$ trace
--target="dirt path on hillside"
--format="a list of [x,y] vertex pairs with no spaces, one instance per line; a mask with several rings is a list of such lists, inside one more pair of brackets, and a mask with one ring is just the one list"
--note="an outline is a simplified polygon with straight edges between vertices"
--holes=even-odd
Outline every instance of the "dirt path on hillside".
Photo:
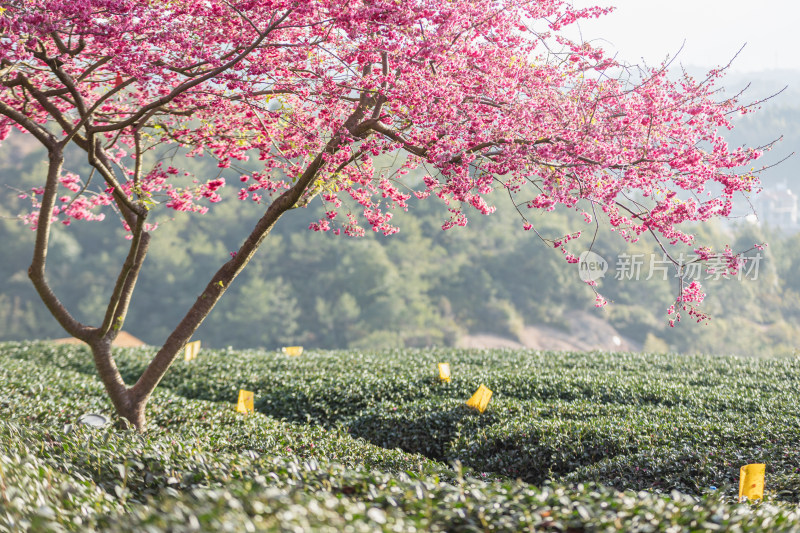
[[463,336],[457,344],[459,348],[507,348],[520,349],[525,348],[556,351],[589,351],[593,350],[614,351],[641,351],[641,345],[625,337],[606,321],[588,312],[576,311],[564,315],[570,331],[567,331],[544,325],[527,325],[517,340],[490,334],[480,333]]

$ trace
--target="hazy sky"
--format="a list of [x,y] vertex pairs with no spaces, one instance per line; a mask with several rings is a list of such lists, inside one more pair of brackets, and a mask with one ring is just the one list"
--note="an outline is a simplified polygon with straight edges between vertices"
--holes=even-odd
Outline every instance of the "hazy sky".
[[800,0],[572,0],[576,8],[593,5],[618,7],[615,12],[600,19],[580,22],[580,26],[584,39],[604,38],[603,48],[609,52],[618,51],[619,57],[636,64],[642,57],[652,64],[658,64],[667,54],[674,55],[685,40],[685,45],[679,56],[680,62],[687,66],[713,67],[725,64],[744,43],[748,44],[732,66],[732,72],[749,72],[781,68],[786,69],[800,69]]

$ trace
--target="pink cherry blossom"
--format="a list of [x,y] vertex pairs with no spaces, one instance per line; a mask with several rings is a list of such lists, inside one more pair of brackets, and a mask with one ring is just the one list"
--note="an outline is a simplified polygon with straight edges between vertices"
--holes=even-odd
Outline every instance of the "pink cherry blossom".
[[[576,212],[575,222],[593,231],[602,223],[631,243],[646,235],[665,247],[681,243],[702,251],[703,258],[721,257],[730,273],[741,267],[737,253],[708,251],[683,229],[689,223],[729,216],[736,200],[760,189],[755,172],[741,172],[762,154],[758,149],[728,146],[723,137],[737,115],[753,111],[744,103],[717,90],[725,69],[712,70],[704,79],[671,75],[665,65],[636,69],[605,53],[598,44],[569,41],[560,30],[583,19],[602,16],[612,8],[575,9],[566,0],[406,0],[402,1],[272,0],[233,2],[226,0],[6,0],[0,22],[0,144],[13,128],[34,136],[48,151],[47,171],[30,193],[31,210],[20,218],[38,232],[34,281],[69,332],[86,340],[95,331],[111,336],[108,320],[122,320],[132,286],[155,221],[173,211],[202,214],[228,196],[265,205],[264,216],[218,272],[142,379],[156,384],[172,359],[251,257],[278,218],[313,201],[323,205],[327,215],[309,228],[353,237],[364,235],[364,225],[387,236],[400,230],[392,223],[395,209],[412,210],[411,198],[443,201],[448,210],[442,229],[466,226],[470,215],[490,215],[497,207],[487,198],[494,190],[508,195],[521,216],[524,230],[534,229],[527,214],[546,214],[561,207]],[[106,214],[120,217],[132,246],[102,325],[95,330],[77,323],[47,289],[43,271],[49,232],[53,222],[98,221]],[[692,284],[682,288],[672,320],[684,309],[695,319],[702,292]],[[85,155],[86,176],[66,167],[66,146]],[[185,158],[208,158],[214,162],[212,174],[193,176]],[[550,242],[572,263],[575,233]],[[229,192],[224,185],[238,179],[241,187]]]

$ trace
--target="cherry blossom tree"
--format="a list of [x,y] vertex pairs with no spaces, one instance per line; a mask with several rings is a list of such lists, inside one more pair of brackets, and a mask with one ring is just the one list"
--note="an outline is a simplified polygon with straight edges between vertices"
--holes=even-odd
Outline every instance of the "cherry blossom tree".
[[[530,214],[565,207],[576,212],[577,222],[595,230],[601,220],[629,241],[646,234],[667,246],[681,243],[696,245],[680,224],[730,215],[735,194],[753,192],[759,184],[753,174],[736,171],[759,156],[758,149],[728,147],[721,135],[734,115],[749,111],[736,97],[725,97],[716,86],[723,70],[711,71],[705,79],[670,76],[666,66],[633,68],[619,63],[592,44],[567,40],[562,29],[583,18],[603,16],[609,9],[576,9],[560,0],[0,0],[0,141],[14,128],[32,136],[48,151],[48,164],[39,186],[28,192],[33,209],[23,218],[36,233],[29,276],[45,305],[68,333],[90,345],[97,370],[118,413],[138,429],[145,429],[145,404],[168,368],[283,214],[314,201],[325,206],[325,216],[309,229],[357,237],[369,229],[389,235],[399,230],[392,225],[393,210],[407,208],[411,198],[437,197],[450,211],[443,228],[466,225],[468,212],[493,213],[485,196],[495,189],[507,192],[519,212],[523,229],[536,231]],[[263,205],[263,215],[218,269],[135,384],[124,383],[110,346],[122,326],[159,217],[170,210],[204,213],[225,194]],[[103,316],[94,326],[79,322],[51,289],[45,272],[52,229],[81,220],[98,220],[107,215],[118,217],[131,242]],[[213,176],[193,176],[179,162],[202,154],[216,159],[220,172]],[[704,294],[694,285],[680,292],[670,313],[693,312]],[[563,253],[567,263],[578,262],[569,243],[576,233],[545,241]],[[90,173],[65,168],[65,150],[81,151]],[[378,169],[373,160],[389,153],[398,161],[391,169]],[[234,172],[240,161],[258,158],[257,171]],[[426,170],[422,184],[408,180],[413,169]],[[728,250],[729,266],[735,270],[739,257]],[[714,253],[697,245],[704,259]]]

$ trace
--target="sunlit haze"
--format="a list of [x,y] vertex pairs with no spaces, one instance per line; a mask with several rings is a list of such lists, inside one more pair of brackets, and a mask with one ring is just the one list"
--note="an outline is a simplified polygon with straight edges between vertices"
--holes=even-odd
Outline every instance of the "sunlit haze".
[[726,64],[746,42],[745,47],[732,66],[731,72],[751,72],[776,69],[800,69],[800,56],[797,52],[797,27],[800,20],[800,3],[796,0],[764,0],[757,2],[738,0],[672,0],[668,2],[651,0],[574,0],[575,7],[600,6],[617,6],[616,11],[599,19],[579,22],[583,39],[594,40],[609,52],[619,52],[619,58],[632,63],[640,62],[643,57],[648,64],[657,64],[668,54],[672,56],[683,46],[678,58],[683,65],[693,67],[713,67]]

